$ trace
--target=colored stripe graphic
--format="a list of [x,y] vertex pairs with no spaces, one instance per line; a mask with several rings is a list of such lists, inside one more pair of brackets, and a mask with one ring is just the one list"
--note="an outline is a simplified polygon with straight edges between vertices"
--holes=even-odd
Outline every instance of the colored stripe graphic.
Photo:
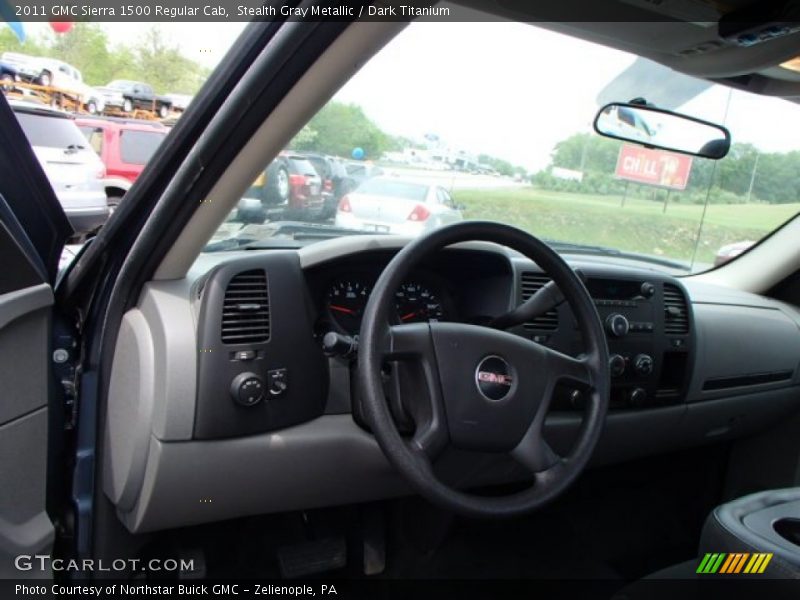
[[720,573],[726,573],[730,572],[731,566],[735,563],[738,556],[737,554],[729,554],[727,558],[720,568]]
[[736,564],[732,567],[730,572],[736,573],[740,573],[747,559],[751,555],[748,553],[744,553],[739,555],[740,556]]
[[706,553],[703,558],[696,571],[696,573],[700,574],[701,573],[705,573],[705,571],[706,567],[710,560],[711,554]]
[[716,573],[726,555],[725,553],[711,553],[705,555],[701,563],[696,572],[706,574],[711,574]]
[[696,574],[760,574],[765,572],[767,566],[773,557],[773,553],[706,553],[697,568]]
[[760,573],[764,573],[765,570],[767,566],[771,560],[773,556],[773,554],[772,553],[768,553],[764,555],[764,559],[761,563],[757,572]]

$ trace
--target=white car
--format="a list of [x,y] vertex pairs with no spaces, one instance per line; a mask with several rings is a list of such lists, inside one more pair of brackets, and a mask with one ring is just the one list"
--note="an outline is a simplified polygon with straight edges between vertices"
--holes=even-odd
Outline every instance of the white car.
[[193,99],[193,96],[185,94],[170,93],[164,95],[172,101],[172,106],[173,110],[178,111],[182,111],[186,110],[186,109]]
[[429,183],[412,181],[390,177],[376,177],[363,182],[357,189],[341,198],[338,206],[335,221],[337,226],[352,229],[414,236],[442,225],[462,220],[463,216],[454,203],[449,193],[441,186]]
[[75,232],[81,234],[94,231],[106,222],[109,212],[103,181],[105,168],[100,158],[91,148],[69,114],[44,106],[26,102],[9,101],[9,103]]
[[84,82],[81,71],[68,63],[55,59],[44,57],[37,57],[15,52],[3,52],[1,59],[14,67],[23,75],[41,85],[56,88],[76,97],[87,111],[92,114],[101,113],[104,109],[104,102],[101,94],[96,90]]

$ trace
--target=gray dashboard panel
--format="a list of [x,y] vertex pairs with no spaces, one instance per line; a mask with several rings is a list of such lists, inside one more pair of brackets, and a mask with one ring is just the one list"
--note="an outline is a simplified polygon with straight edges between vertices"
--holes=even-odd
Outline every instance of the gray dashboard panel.
[[239,516],[349,503],[408,493],[407,488],[389,465],[373,437],[357,426],[350,415],[330,415],[280,432],[225,440],[182,442],[165,442],[151,438],[147,474],[138,501],[131,511],[117,513],[131,531],[142,532],[224,519]]
[[[119,334],[114,367],[132,362],[130,352],[139,352],[138,360],[152,363],[152,413],[140,413],[129,427],[139,446],[146,440],[146,452],[139,452],[138,464],[111,461],[104,466],[103,478],[116,478],[111,486],[103,484],[109,496],[116,501],[119,517],[132,532],[149,531],[256,514],[365,501],[410,493],[405,484],[390,467],[371,435],[357,426],[349,414],[329,414],[303,424],[274,432],[224,440],[192,441],[197,375],[197,325],[194,289],[198,281],[219,264],[255,256],[253,251],[201,255],[186,279],[147,283],[139,302],[140,316],[129,319],[130,330]],[[757,361],[790,366],[791,362],[777,347],[785,343],[793,351],[796,370],[800,335],[792,309],[760,296],[699,284],[683,279],[695,309],[699,342],[708,344],[696,355],[705,357],[694,367],[691,400],[704,399],[708,402],[610,415],[593,463],[610,463],[684,446],[747,433],[797,409],[800,396],[797,386],[774,390],[725,390],[720,394],[700,393],[705,372],[724,373],[752,365],[753,345],[732,344],[740,334],[755,336],[763,346],[780,339],[775,348],[759,349]],[[405,239],[365,236],[316,243],[298,251],[301,263],[306,268],[376,248],[401,248]],[[577,413],[548,418],[547,433],[562,450],[580,423]],[[125,385],[122,378],[112,381],[109,402],[140,404],[141,387]],[[726,431],[723,425],[743,413],[752,416],[740,426]],[[491,244],[471,244],[467,247],[508,254],[505,250]],[[342,398],[330,412],[345,413],[347,400]],[[713,351],[720,343],[728,346],[725,357]],[[121,448],[130,443],[120,438]]]
[[162,440],[189,440],[192,436],[196,397],[196,375],[198,354],[196,324],[192,307],[190,281],[178,280],[146,284],[139,305],[154,344],[155,378],[152,429],[153,435]]
[[119,345],[112,370],[104,440],[105,447],[104,478],[104,491],[114,504],[122,510],[129,510],[134,503],[143,481],[151,432],[148,426],[153,421],[153,403],[157,396],[155,379],[157,370],[154,355],[155,345],[150,335],[151,331],[141,311],[135,309],[128,312],[123,318],[119,335],[126,342]]
[[694,307],[698,347],[693,378],[688,397],[689,402],[718,398],[760,389],[764,390],[785,387],[791,384],[793,380],[712,390],[703,390],[705,383],[710,380],[784,371],[792,372],[796,377],[800,356],[800,331],[792,320],[780,310],[769,308],[756,308],[748,306],[695,303]]

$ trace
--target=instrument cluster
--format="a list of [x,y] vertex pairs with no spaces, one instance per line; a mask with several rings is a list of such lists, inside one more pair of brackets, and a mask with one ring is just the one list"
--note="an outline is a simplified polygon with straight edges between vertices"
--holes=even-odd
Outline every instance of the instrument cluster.
[[[453,319],[451,304],[443,286],[431,275],[419,274],[410,278],[401,284],[395,293],[393,321],[397,324],[407,323],[444,321]],[[354,336],[358,335],[362,319],[375,279],[367,274],[355,274],[351,276],[337,277],[329,283],[324,299],[324,309],[326,320],[342,333]]]

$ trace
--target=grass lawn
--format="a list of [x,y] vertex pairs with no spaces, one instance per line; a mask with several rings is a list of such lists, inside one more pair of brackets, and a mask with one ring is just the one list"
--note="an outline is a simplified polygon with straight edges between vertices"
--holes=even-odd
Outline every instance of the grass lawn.
[[[665,213],[663,203],[629,197],[621,208],[621,196],[586,195],[545,191],[527,187],[513,190],[492,189],[486,190],[453,190],[454,199],[465,206],[464,217],[470,219],[490,219],[513,224],[538,236],[576,243],[600,245],[687,261],[692,258],[703,211],[703,205],[682,204],[677,201],[679,194],[673,194]],[[702,231],[696,261],[710,263],[721,246],[732,242],[758,239],[800,212],[800,203],[778,205],[758,204],[709,204]]]

